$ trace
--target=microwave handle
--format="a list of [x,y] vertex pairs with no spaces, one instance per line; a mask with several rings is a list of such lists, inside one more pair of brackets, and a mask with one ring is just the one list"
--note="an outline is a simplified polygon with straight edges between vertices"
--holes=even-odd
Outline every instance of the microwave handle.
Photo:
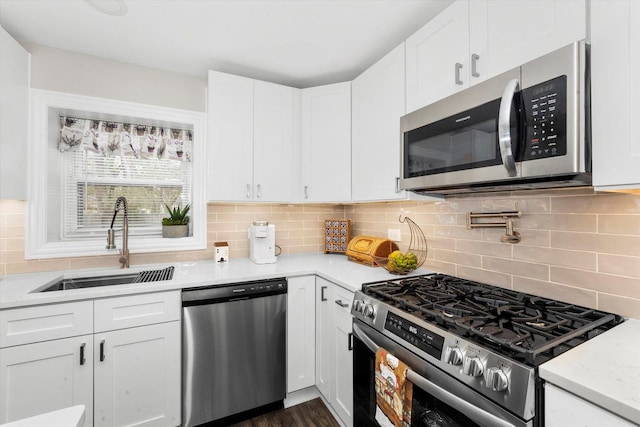
[[[464,399],[442,388],[431,381],[423,377],[411,369],[407,369],[407,379],[416,386],[470,418],[478,421],[482,425],[488,425],[498,427],[514,427],[514,425],[502,419],[475,406]],[[371,352],[375,354],[379,347],[355,322],[352,327],[353,336],[357,337],[367,348]]]
[[511,118],[511,107],[515,94],[519,89],[519,81],[514,79],[509,81],[503,93],[500,105],[498,123],[499,147],[503,163],[510,177],[515,177],[517,174],[516,166],[513,154],[510,126]]

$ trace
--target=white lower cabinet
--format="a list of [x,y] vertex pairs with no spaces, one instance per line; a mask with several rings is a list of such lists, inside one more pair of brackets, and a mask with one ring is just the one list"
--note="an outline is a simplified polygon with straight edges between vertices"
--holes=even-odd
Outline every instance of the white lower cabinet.
[[354,293],[322,278],[316,277],[316,385],[333,410],[347,427],[351,427],[353,423],[353,386],[352,382],[353,362],[351,344],[352,323],[350,313]]
[[[29,307],[0,311],[0,386],[0,424],[80,404],[86,407],[84,426],[138,426],[175,427],[181,424],[181,362],[180,291],[173,291],[63,304]],[[45,341],[47,329],[55,339]]]
[[86,405],[85,426],[91,426],[93,418],[93,335],[84,335],[75,337],[15,346],[0,349],[0,424],[9,422],[76,405]]
[[314,386],[315,380],[315,275],[288,278],[287,303],[287,392],[291,393],[305,388]]
[[181,387],[180,356],[180,321],[163,323],[96,334],[94,342],[95,365],[94,386],[94,426],[177,426],[181,423],[180,391]]
[[581,398],[549,383],[545,383],[545,425],[548,427],[566,427],[570,426],[591,427],[630,427],[636,425]]

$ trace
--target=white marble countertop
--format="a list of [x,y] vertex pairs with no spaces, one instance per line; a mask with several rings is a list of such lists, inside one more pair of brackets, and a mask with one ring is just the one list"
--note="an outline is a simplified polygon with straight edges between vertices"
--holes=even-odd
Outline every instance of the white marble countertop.
[[[273,264],[257,265],[247,258],[231,260],[221,264],[209,261],[136,266],[122,271],[116,266],[109,268],[9,275],[0,280],[0,310],[26,306],[102,298],[152,292],[280,277],[292,277],[313,274],[323,277],[351,291],[359,290],[364,283],[397,277],[380,268],[374,268],[348,261],[345,255],[335,254],[310,253],[277,257],[279,261]],[[542,378],[570,392],[640,425],[640,320],[628,320],[622,324],[603,334],[540,366],[539,371]],[[123,273],[162,268],[171,265],[176,266],[173,280],[160,282],[121,285],[51,292],[34,292],[62,278],[91,276]],[[426,274],[431,271],[420,269],[413,274]]]
[[[231,283],[280,277],[292,277],[313,274],[323,277],[351,291],[359,290],[363,283],[398,277],[379,267],[375,268],[349,261],[346,256],[339,254],[310,253],[306,254],[279,256],[276,263],[259,265],[252,262],[247,258],[232,259],[226,263],[217,263],[212,260],[208,261],[136,266],[123,271],[117,267],[108,268],[8,275],[0,281],[0,309],[101,298],[180,289],[190,287]],[[173,280],[158,282],[109,286],[49,292],[35,292],[63,278],[67,278],[130,273],[139,271],[163,268],[170,265],[175,265]],[[419,269],[411,274],[428,274],[429,270]]]
[[628,420],[640,425],[640,320],[628,319],[623,323],[540,366],[539,373],[540,377],[557,386]]
[[85,413],[85,405],[78,405],[62,409],[15,421],[0,425],[0,427],[41,427],[45,426],[50,427],[78,427],[84,425]]

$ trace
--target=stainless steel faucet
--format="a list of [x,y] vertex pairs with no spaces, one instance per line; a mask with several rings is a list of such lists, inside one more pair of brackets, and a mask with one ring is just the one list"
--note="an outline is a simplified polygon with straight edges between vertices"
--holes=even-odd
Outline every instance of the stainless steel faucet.
[[116,247],[114,242],[115,238],[115,231],[113,227],[115,219],[120,208],[120,204],[122,204],[124,212],[123,221],[123,237],[122,248],[120,251],[120,256],[119,261],[121,265],[121,268],[129,268],[128,232],[127,198],[121,196],[116,200],[114,208],[114,213],[110,228],[109,227],[108,233],[106,249],[115,249]]

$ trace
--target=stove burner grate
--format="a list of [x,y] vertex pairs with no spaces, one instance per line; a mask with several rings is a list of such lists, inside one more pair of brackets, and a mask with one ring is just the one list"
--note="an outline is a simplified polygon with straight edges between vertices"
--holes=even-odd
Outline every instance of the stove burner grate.
[[535,364],[548,359],[584,341],[585,335],[598,333],[607,323],[616,324],[622,321],[620,317],[595,310],[528,294],[442,274],[433,274],[388,281],[363,284],[363,292],[397,308],[463,336],[470,338],[527,363]]

